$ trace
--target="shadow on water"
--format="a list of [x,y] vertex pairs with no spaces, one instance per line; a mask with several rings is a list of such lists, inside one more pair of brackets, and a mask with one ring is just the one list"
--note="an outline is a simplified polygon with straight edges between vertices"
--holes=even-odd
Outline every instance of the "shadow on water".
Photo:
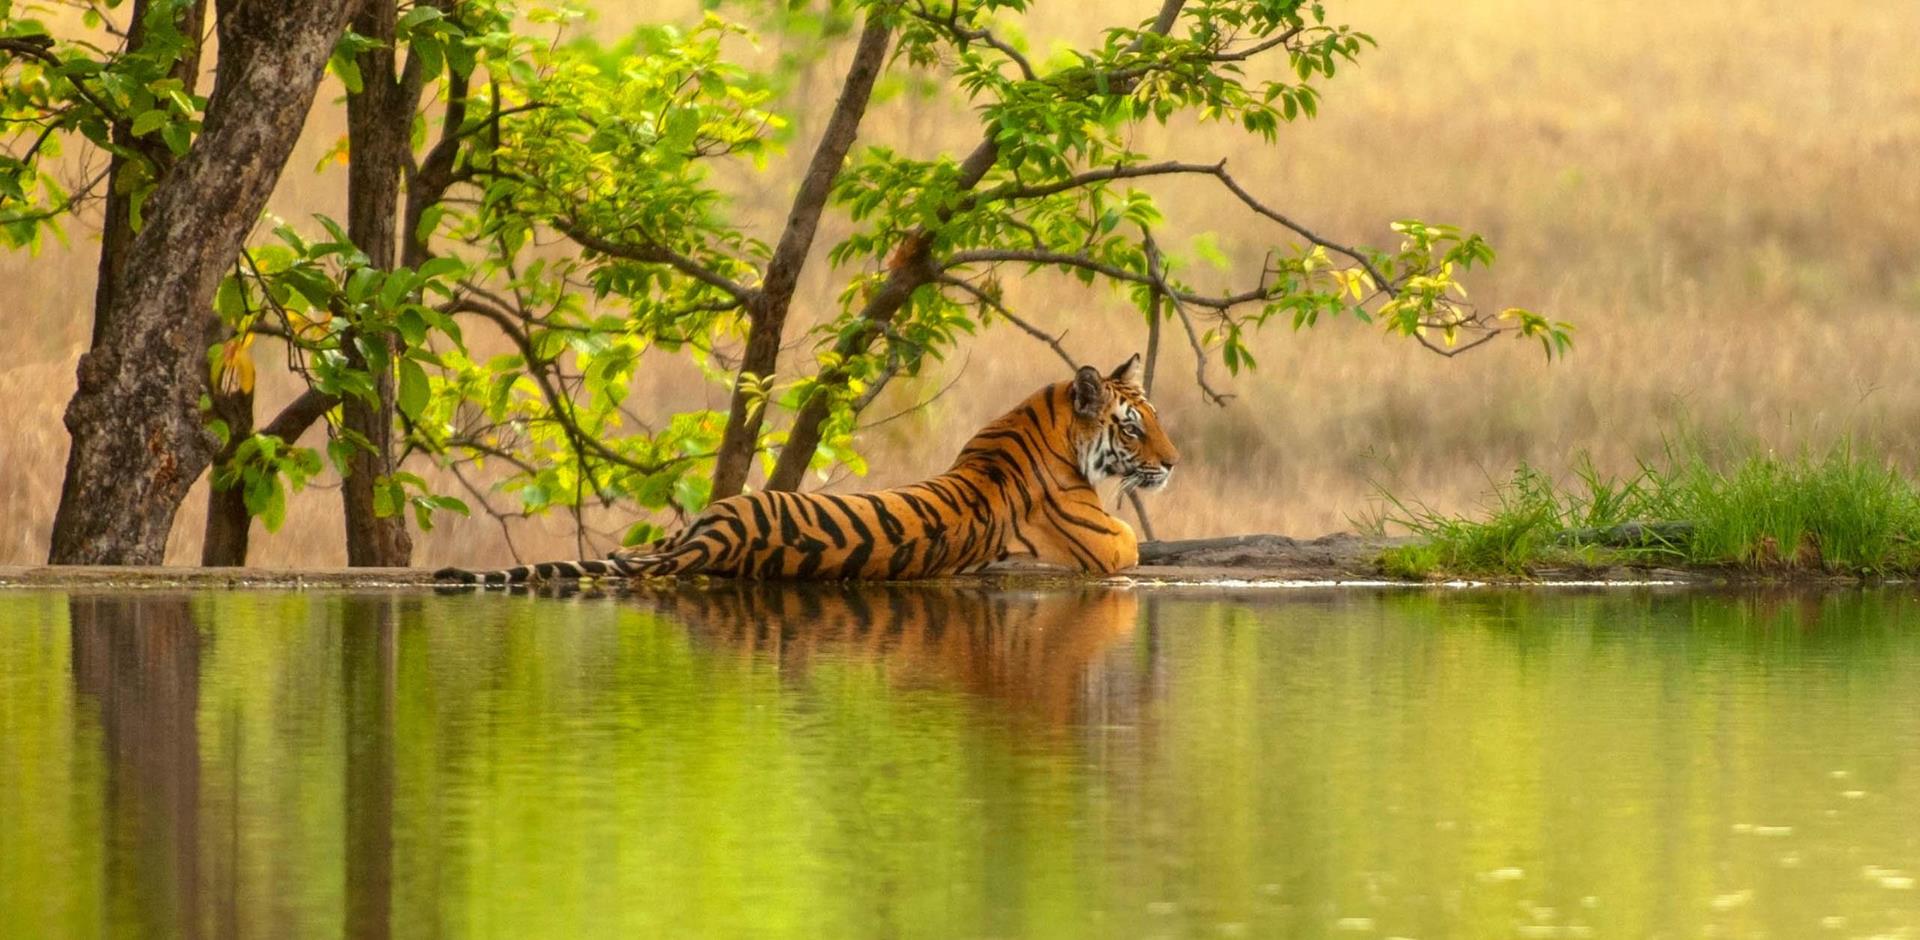
[[1920,603],[1908,592],[1186,592],[1145,589],[716,585],[606,599],[286,592],[0,597],[0,780],[0,933],[28,936],[819,935],[1419,935],[1686,935],[1908,930],[1920,927]]

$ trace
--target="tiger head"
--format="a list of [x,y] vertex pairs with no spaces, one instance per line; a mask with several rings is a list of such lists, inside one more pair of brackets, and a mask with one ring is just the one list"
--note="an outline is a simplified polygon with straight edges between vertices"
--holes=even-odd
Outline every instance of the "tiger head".
[[1166,435],[1141,386],[1142,359],[1137,353],[1107,376],[1086,365],[1078,369],[1070,390],[1075,418],[1072,436],[1080,468],[1090,483],[1119,476],[1123,489],[1159,489],[1167,483],[1180,456]]

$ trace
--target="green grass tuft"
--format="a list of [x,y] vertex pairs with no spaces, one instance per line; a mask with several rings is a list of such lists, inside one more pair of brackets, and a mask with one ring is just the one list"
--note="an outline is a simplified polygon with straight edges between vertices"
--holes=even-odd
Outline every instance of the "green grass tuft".
[[1387,552],[1381,561],[1387,573],[1407,578],[1442,574],[1525,574],[1542,567],[1642,564],[1711,566],[1869,576],[1920,573],[1920,486],[1884,461],[1863,458],[1848,444],[1820,456],[1757,454],[1718,459],[1702,450],[1670,451],[1660,463],[1645,463],[1630,477],[1609,476],[1583,459],[1565,484],[1526,464],[1492,488],[1483,513],[1473,518],[1442,513],[1382,490],[1385,523],[1406,527],[1419,541]]

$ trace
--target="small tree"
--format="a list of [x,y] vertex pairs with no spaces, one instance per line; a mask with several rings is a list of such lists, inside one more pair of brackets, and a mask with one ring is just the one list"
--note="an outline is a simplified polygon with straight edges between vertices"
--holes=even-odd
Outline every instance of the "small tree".
[[153,0],[135,5],[135,27],[118,53],[101,54],[87,44],[57,42],[38,21],[14,16],[10,4],[0,4],[0,52],[9,66],[0,109],[25,146],[0,159],[0,227],[15,244],[35,244],[46,226],[74,203],[42,166],[64,137],[78,135],[112,154],[112,191],[93,347],[81,360],[78,388],[65,417],[73,439],[50,551],[54,563],[158,563],[180,500],[212,458],[215,446],[203,416],[209,317],[215,287],[262,209],[299,131],[328,56],[349,14],[350,0],[285,5],[265,0],[224,0],[215,4],[219,52],[214,89],[203,101],[191,85],[202,7],[187,0]]

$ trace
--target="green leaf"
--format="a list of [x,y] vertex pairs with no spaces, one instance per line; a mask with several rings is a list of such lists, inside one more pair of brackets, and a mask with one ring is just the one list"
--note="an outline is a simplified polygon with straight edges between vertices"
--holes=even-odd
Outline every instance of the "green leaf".
[[286,510],[286,491],[277,478],[271,478],[270,494],[264,511],[259,515],[268,532],[277,532],[284,522]]
[[326,447],[328,461],[339,475],[346,476],[349,471],[349,464],[356,449],[350,440],[343,439],[335,439],[329,441]]
[[627,530],[622,539],[622,546],[629,547],[647,544],[656,541],[665,536],[665,529],[651,522],[642,521],[635,524]]
[[161,131],[162,140],[175,157],[184,156],[190,148],[192,139],[193,128],[186,122],[173,122],[164,126]]
[[416,309],[417,305],[412,305],[402,310],[394,321],[395,326],[409,347],[422,347],[425,343],[428,325],[421,313]]
[[403,34],[411,31],[423,23],[444,18],[444,13],[436,8],[424,5],[417,5],[400,17],[396,23],[396,31]]
[[336,49],[329,62],[329,67],[341,80],[349,94],[356,95],[363,91],[362,77],[355,57],[344,44]]
[[[422,210],[415,232],[416,239],[423,243],[429,240],[437,230],[442,219],[446,212],[445,207],[437,203]],[[421,273],[423,277],[431,276],[426,274],[425,269],[428,264],[440,259],[436,258],[429,261],[421,266]]]
[[399,362],[399,380],[397,396],[397,404],[402,413],[417,422],[427,406],[430,396],[430,385],[427,375],[419,363],[410,358],[402,358]]
[[389,312],[399,307],[415,285],[415,274],[404,267],[385,273],[377,297],[378,309]]
[[704,474],[682,474],[673,486],[673,498],[675,505],[688,512],[695,512],[705,507],[710,499],[711,491],[711,479]]
[[229,276],[222,279],[216,291],[214,305],[215,311],[222,320],[229,324],[236,324],[247,312],[241,284],[236,277]]
[[142,112],[134,118],[131,127],[131,131],[134,136],[144,136],[165,125],[171,120],[171,115],[164,109],[157,108]]
[[[437,256],[426,261],[417,268],[416,273],[423,280],[431,280],[462,275],[467,266],[458,258],[450,256]],[[437,213],[445,211],[436,206],[422,215],[422,228],[426,227],[425,222],[430,217],[437,219]]]
[[375,481],[373,489],[375,517],[382,518],[391,517],[400,511],[405,501],[404,489],[397,483],[388,478],[383,477]]
[[355,268],[348,276],[344,291],[347,302],[355,304],[363,303],[373,295],[376,285],[380,283],[383,277],[383,272],[369,267]]

